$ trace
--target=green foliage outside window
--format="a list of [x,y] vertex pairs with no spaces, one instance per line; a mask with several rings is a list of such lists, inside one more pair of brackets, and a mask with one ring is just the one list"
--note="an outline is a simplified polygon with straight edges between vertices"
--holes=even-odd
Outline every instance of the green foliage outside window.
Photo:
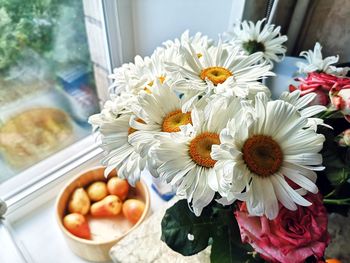
[[89,66],[89,56],[85,29],[82,2],[81,0],[74,0],[70,1],[64,0],[0,0],[0,76],[9,78],[9,75],[13,75],[13,68],[20,67],[26,64],[34,65],[47,75],[52,77],[54,71],[67,65],[80,63]]

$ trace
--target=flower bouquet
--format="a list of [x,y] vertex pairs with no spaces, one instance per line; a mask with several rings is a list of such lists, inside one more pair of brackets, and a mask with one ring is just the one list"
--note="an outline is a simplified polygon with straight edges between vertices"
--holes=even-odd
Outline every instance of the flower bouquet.
[[262,21],[255,23],[245,21],[236,25],[215,42],[200,33],[190,36],[188,31],[184,32],[179,40],[167,41],[149,57],[136,56],[134,63],[124,64],[111,75],[115,83],[110,89],[110,97],[99,114],[91,116],[90,120],[105,152],[102,164],[106,166],[105,175],[116,169],[119,177],[127,179],[133,186],[140,178],[141,172],[146,169],[154,176],[175,188],[180,200],[167,210],[162,221],[162,240],[172,249],[186,256],[196,254],[211,245],[211,262],[324,262],[326,248],[330,241],[327,226],[329,212],[347,209],[350,202],[348,191],[350,171],[349,130],[344,132],[350,113],[350,79],[343,77],[349,69],[332,66],[338,61],[337,57],[322,58],[321,47],[317,42],[314,51],[302,52],[308,61],[299,65],[299,85],[289,87],[290,91],[282,93],[279,99],[271,100],[269,88],[263,84],[265,78],[274,76],[273,64],[282,60],[286,51],[283,44],[288,38],[280,34],[280,28]]

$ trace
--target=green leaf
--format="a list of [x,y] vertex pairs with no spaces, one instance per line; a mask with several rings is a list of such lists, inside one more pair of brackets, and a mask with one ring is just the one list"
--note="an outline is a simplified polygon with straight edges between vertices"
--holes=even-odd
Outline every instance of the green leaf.
[[[334,194],[327,196],[324,200],[325,205],[327,209],[328,213],[338,213],[347,216],[348,212],[350,208],[349,202],[350,198],[350,183],[347,182],[343,184],[339,186],[338,186]],[[344,203],[344,200],[348,200],[346,201]]]
[[246,249],[241,249],[244,247],[239,239],[239,243],[235,240],[233,231],[232,227],[226,226],[221,226],[217,228],[217,232],[213,241],[211,252],[211,263],[239,263],[248,261],[251,257]]
[[[204,249],[209,245],[210,237],[210,230],[212,222],[208,218],[207,210],[204,210],[201,216],[197,217],[190,211],[186,200],[180,200],[166,211],[161,224],[162,228],[162,234],[161,239],[172,249],[186,256],[192,255],[196,254]],[[194,239],[189,241],[188,234],[193,235]]]
[[[210,258],[211,256],[211,263],[228,263],[241,262],[239,261],[234,261],[235,256],[236,256],[234,252],[236,250],[232,241],[230,227],[226,226],[222,226],[217,229],[217,232],[214,240],[212,246],[211,253]],[[239,256],[241,254],[240,252],[236,254]]]
[[257,255],[251,247],[250,245],[243,244],[240,237],[240,233],[238,225],[236,220],[232,220],[229,225],[224,225],[218,227],[213,238],[213,242],[211,252],[211,263],[234,263],[263,262]]
[[[252,256],[253,249],[248,245],[242,244],[238,225],[234,216],[234,210],[233,206],[228,206],[224,207],[214,201],[210,205],[203,209],[202,214],[198,217],[193,214],[188,207],[187,200],[180,200],[172,207],[167,210],[162,221],[162,239],[169,247],[185,256],[193,255],[205,249],[208,245],[212,244],[211,259],[211,263],[225,263],[258,262]],[[188,234],[193,235],[193,240],[188,239]]]
[[339,168],[341,167],[328,167],[327,170],[327,176],[331,183],[336,186],[341,185],[347,181],[347,180],[350,176],[350,169],[345,167]]
[[346,147],[341,147],[337,144],[335,135],[333,130],[323,127],[319,127],[318,132],[322,133],[326,139],[324,143],[322,152],[323,160],[323,164],[326,168],[324,172],[319,174],[321,174],[320,179],[322,179],[322,176],[325,175],[329,181],[332,185],[332,186],[336,188],[344,183],[350,176],[350,168],[347,155],[348,155]]

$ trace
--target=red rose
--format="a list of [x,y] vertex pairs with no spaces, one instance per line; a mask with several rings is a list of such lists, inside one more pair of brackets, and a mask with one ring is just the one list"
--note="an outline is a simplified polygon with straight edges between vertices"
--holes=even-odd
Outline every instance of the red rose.
[[313,72],[308,74],[306,78],[299,78],[295,79],[302,83],[297,87],[290,85],[288,90],[293,91],[297,89],[301,91],[301,96],[313,92],[317,94],[316,98],[311,104],[316,105],[314,104],[321,105],[328,105],[330,101],[329,97],[329,93],[331,89],[335,86],[341,89],[343,88],[350,87],[350,78],[340,77],[332,75],[325,73],[321,73]]
[[330,240],[327,230],[327,223],[328,221],[327,212],[322,202],[322,198],[320,194],[309,194],[304,197],[314,204],[308,207],[298,206],[297,211],[291,211],[280,205],[279,215],[273,220],[269,220],[264,216],[260,217],[254,216],[250,216],[247,211],[245,203],[243,203],[235,213],[236,218],[240,229],[242,241],[251,245],[263,258],[269,262],[294,263],[303,263],[308,257],[313,256],[319,261],[321,261],[325,250]]

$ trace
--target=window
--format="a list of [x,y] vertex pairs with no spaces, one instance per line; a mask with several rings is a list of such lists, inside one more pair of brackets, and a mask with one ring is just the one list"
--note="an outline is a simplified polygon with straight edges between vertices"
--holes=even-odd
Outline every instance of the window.
[[109,84],[107,75],[111,72],[109,53],[101,1],[89,1],[29,0],[24,2],[17,0],[0,0],[0,191],[0,197],[6,200],[26,190],[30,186],[48,179],[49,175],[84,155],[95,147],[93,138],[91,138],[91,127],[87,122],[89,116],[99,111],[99,106],[106,98]]
[[83,6],[81,0],[67,1],[33,1],[1,0],[0,17],[0,108],[0,164],[1,170],[0,179],[1,183],[42,160],[86,136],[91,132],[87,121],[88,116],[98,111],[98,102],[95,89],[92,64],[90,58],[84,20]]

